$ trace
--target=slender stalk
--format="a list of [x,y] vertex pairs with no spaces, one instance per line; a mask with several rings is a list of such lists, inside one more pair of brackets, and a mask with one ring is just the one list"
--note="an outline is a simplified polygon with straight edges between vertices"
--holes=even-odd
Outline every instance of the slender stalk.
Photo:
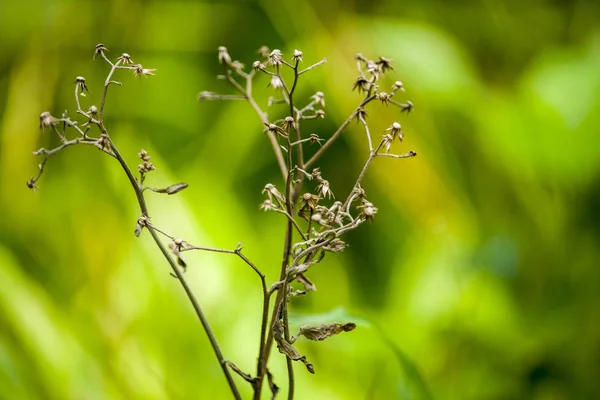
[[[235,399],[241,399],[241,396],[231,375],[224,358],[216,338],[204,313],[186,281],[181,271],[165,246],[161,241],[156,230],[149,224],[148,229],[154,241],[169,264],[175,275],[182,286],[198,317],[204,329],[225,376],[231,391]],[[111,139],[110,143],[111,149],[117,159],[121,165],[135,193],[141,213],[145,217],[150,218],[143,191],[129,167]],[[103,134],[108,135],[106,129],[101,121],[98,125]]]
[[340,135],[356,115],[361,107],[363,107],[374,99],[375,99],[375,95],[369,95],[362,101],[345,121],[340,126],[336,131],[322,146],[304,165],[305,169],[309,169],[325,152],[333,143]]

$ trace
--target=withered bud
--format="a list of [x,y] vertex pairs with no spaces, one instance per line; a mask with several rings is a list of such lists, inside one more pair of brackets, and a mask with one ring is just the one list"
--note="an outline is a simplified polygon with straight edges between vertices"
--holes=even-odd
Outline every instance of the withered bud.
[[271,123],[272,124],[266,124],[265,122],[266,129],[267,131],[279,136],[284,137],[284,138],[288,136],[287,132],[281,128],[281,127]]
[[277,208],[273,203],[271,200],[267,199],[262,203],[261,204],[259,208],[265,211],[269,211]]
[[310,211],[310,210],[314,211],[321,197],[315,195],[311,193],[305,193],[301,196],[299,208],[299,213],[301,212]]
[[273,184],[267,183],[262,191],[262,193],[266,193],[269,200],[273,202],[273,198],[277,199],[280,203],[285,203],[285,199],[284,197],[277,189]]
[[382,142],[382,146],[385,149],[386,153],[389,153],[391,146],[393,142],[394,138],[391,134],[387,134],[383,136]]
[[325,114],[325,111],[321,109],[319,109],[315,111],[315,116],[320,118],[324,118]]
[[99,138],[95,143],[96,146],[100,149],[107,152],[111,150],[111,143],[109,138],[106,134],[102,134]]
[[88,110],[89,115],[93,117],[97,115],[98,111],[98,108],[94,105],[93,105],[89,107]]
[[48,112],[47,111],[40,114],[40,130],[43,131],[46,127],[50,127],[51,128],[55,126],[57,122],[55,118]]
[[364,107],[359,107],[356,112],[356,116],[358,120],[362,119],[365,120],[368,116],[368,115]]
[[216,100],[220,99],[220,95],[219,95],[216,93],[208,91],[203,91],[199,93],[198,98],[199,101],[206,100]]
[[229,65],[231,64],[232,60],[228,52],[226,47],[222,46],[221,45],[218,49],[218,59],[220,64],[224,64]]
[[151,158],[148,153],[145,149],[141,149],[139,153],[138,152],[138,157],[143,161],[149,161]]
[[310,340],[317,341],[321,341],[334,335],[344,332],[350,332],[356,328],[356,323],[328,323],[326,324],[318,325],[314,326],[308,325],[301,326],[299,332],[291,341],[293,342],[298,339],[301,335]]

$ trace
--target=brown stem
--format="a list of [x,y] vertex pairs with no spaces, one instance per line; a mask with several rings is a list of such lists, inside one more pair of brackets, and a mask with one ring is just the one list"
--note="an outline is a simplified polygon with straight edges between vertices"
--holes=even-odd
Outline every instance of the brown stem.
[[[234,398],[241,400],[241,396],[227,366],[215,336],[205,315],[185,279],[181,271],[165,246],[161,241],[156,230],[150,225],[148,229],[153,239],[163,255],[171,267],[175,275],[182,286],[198,317],[207,335],[214,352],[222,369]],[[114,144],[111,139],[110,144],[112,150],[127,176],[130,183],[134,191],[142,214],[149,219],[150,217],[142,189],[130,169]],[[99,126],[103,134],[108,135],[106,129],[101,121]]]

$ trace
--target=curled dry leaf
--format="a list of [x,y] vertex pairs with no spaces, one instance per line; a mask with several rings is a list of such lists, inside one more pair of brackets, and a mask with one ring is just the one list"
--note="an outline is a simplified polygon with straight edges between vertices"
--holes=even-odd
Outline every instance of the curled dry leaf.
[[331,336],[338,334],[342,332],[350,332],[356,328],[356,324],[351,322],[347,323],[330,323],[318,325],[309,325],[301,326],[298,334],[292,338],[291,343],[295,342],[300,336],[303,336],[310,340],[317,341],[321,341]]
[[300,361],[304,363],[307,369],[310,373],[314,374],[314,367],[311,363],[306,360],[306,357],[301,355],[290,343],[285,340],[283,333],[283,323],[278,319],[273,326],[273,336],[277,344],[279,352],[286,355],[289,358],[294,361]]

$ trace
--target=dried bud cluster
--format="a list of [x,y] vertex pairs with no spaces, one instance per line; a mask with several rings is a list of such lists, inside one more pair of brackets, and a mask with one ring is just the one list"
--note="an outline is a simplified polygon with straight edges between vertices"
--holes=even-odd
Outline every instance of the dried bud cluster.
[[143,161],[142,163],[138,165],[138,170],[139,172],[142,176],[151,171],[155,170],[155,168],[152,162],[150,162],[151,157],[148,154],[146,150],[142,149],[138,154],[138,157]]

